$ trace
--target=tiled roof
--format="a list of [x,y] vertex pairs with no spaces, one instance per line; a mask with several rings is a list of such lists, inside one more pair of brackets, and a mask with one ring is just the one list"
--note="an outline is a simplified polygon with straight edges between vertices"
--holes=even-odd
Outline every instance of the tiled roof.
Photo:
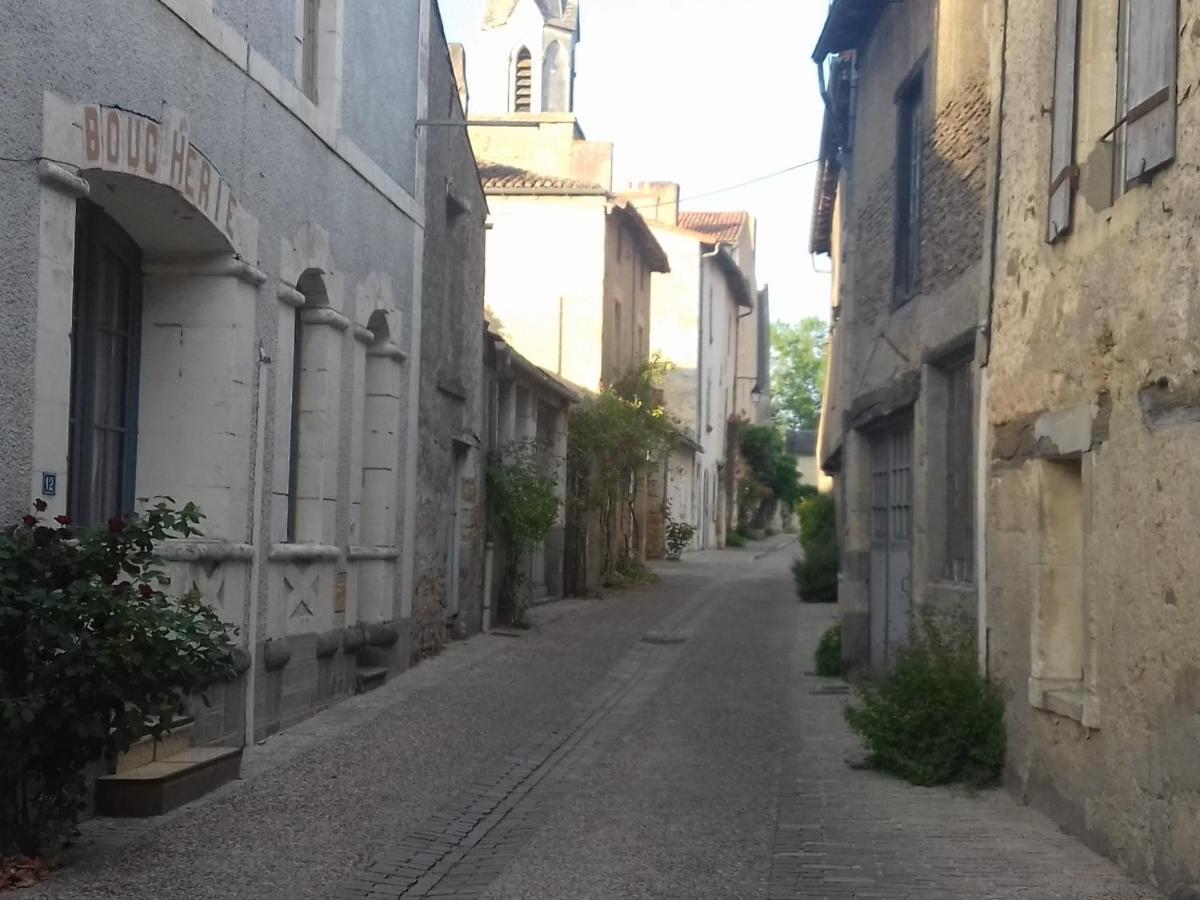
[[681,212],[679,216],[679,226],[688,230],[708,235],[718,242],[733,244],[738,242],[741,232],[748,222],[750,216],[745,212]]
[[486,193],[528,193],[535,194],[540,192],[569,193],[597,195],[606,195],[607,191],[599,185],[563,177],[538,174],[515,166],[486,162],[480,162],[479,167],[480,178]]

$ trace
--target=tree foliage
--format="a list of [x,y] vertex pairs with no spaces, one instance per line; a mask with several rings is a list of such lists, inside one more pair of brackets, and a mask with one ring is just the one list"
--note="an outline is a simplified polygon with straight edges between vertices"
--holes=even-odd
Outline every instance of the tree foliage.
[[740,527],[762,527],[776,503],[789,511],[804,493],[796,459],[787,453],[785,439],[775,428],[767,426],[742,425],[739,437],[739,449],[749,472],[739,487]]
[[[15,849],[31,857],[50,850],[73,823],[85,795],[84,767],[103,758],[111,762],[147,732],[157,739],[187,707],[194,695],[237,676],[230,630],[196,592],[173,598],[163,591],[170,584],[155,549],[157,541],[194,535],[202,515],[192,503],[179,509],[160,501],[144,515],[111,519],[106,526],[75,533],[64,516],[49,524],[33,513],[0,536],[0,854]],[[37,513],[45,511],[45,503],[37,501]]]
[[792,568],[797,592],[801,601],[807,603],[836,603],[838,598],[838,575],[840,556],[836,528],[836,505],[832,496],[818,494],[805,499],[799,506],[800,530],[800,542],[803,549],[803,556],[797,559]]
[[776,422],[785,429],[815,430],[819,424],[827,363],[828,324],[820,317],[808,317],[797,323],[777,322],[771,325],[772,405]]
[[568,435],[568,466],[572,473],[571,501],[581,515],[597,513],[604,540],[602,577],[609,578],[615,573],[619,565],[636,556],[640,536],[626,531],[624,547],[614,549],[620,518],[626,516],[635,524],[637,520],[633,513],[640,481],[671,447],[678,434],[677,426],[655,398],[669,366],[657,357],[630,372],[620,380],[587,397],[573,410]]

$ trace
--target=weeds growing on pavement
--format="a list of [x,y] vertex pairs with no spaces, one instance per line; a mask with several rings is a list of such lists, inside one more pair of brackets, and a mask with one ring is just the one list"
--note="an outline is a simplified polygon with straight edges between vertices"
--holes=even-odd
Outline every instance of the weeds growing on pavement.
[[827,629],[823,634],[814,653],[814,666],[817,675],[823,677],[839,677],[842,673],[841,648],[841,624],[835,624]]
[[749,539],[738,530],[732,530],[726,533],[726,548],[739,549],[745,547]]
[[959,782],[981,787],[997,784],[1003,770],[1006,748],[1003,699],[998,688],[979,672],[973,643],[966,638],[948,636],[935,623],[925,622],[919,636],[898,654],[894,670],[884,681],[859,687],[860,706],[845,709],[849,726],[862,737],[872,767],[896,775],[916,785],[928,786]]
[[610,577],[604,581],[603,587],[611,589],[619,589],[652,584],[658,581],[658,576],[653,572],[642,562],[634,557],[619,562]]

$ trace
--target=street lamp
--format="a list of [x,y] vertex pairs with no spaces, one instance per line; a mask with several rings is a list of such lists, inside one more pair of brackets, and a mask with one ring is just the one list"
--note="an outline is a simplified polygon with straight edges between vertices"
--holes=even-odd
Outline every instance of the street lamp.
[[755,384],[751,391],[750,396],[752,403],[757,406],[763,400],[763,392],[761,388],[758,384]]

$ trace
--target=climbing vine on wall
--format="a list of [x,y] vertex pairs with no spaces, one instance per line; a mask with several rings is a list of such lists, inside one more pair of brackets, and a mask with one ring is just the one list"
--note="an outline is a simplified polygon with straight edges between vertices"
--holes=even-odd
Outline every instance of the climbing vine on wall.
[[542,543],[558,518],[560,506],[555,480],[546,474],[539,462],[539,447],[536,442],[527,440],[513,443],[490,456],[487,470],[488,498],[491,509],[490,523],[495,537],[504,547],[504,565],[498,600],[501,618],[515,625],[524,625],[526,611],[521,590],[525,579],[521,567],[526,555]]
[[[656,357],[583,401],[573,410],[568,437],[568,465],[571,472],[570,499],[576,515],[597,517],[603,544],[600,578],[609,579],[620,566],[641,556],[636,509],[640,483],[675,440],[679,430],[657,400],[659,387],[670,366]],[[629,522],[631,527],[621,528],[622,520]]]

